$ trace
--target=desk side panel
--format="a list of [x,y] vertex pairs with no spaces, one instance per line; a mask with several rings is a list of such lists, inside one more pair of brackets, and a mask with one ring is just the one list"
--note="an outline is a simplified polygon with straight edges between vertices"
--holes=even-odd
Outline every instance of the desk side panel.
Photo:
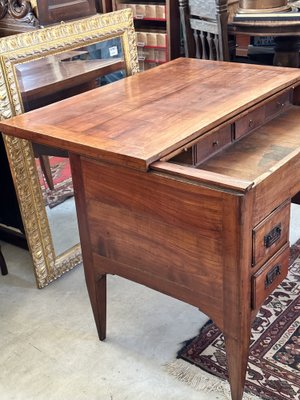
[[224,276],[224,261],[227,243],[224,238],[224,196],[226,200],[226,207],[237,208],[239,203],[234,195],[220,191],[206,188],[188,181],[152,172],[147,173],[82,159],[82,167],[83,181],[87,204],[86,210],[94,259],[94,265],[99,274],[112,273],[131,279],[194,305],[207,314],[222,328],[223,324]]

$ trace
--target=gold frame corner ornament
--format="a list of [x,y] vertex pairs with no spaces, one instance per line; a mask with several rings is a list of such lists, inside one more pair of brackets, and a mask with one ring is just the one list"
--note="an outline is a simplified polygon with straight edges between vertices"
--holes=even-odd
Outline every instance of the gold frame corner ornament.
[[[0,39],[0,89],[1,119],[6,119],[24,112],[21,96],[15,71],[15,65],[21,63],[60,53],[110,39],[119,37],[121,40],[126,71],[127,75],[132,75],[139,72],[135,30],[134,29],[132,12],[129,8],[113,12],[94,16],[41,29],[6,37]],[[80,243],[76,245],[59,255],[55,254],[48,218],[45,208],[36,167],[31,143],[26,140],[8,136],[3,134],[4,142],[16,191],[28,245],[32,258],[37,287],[42,288],[82,262]]]

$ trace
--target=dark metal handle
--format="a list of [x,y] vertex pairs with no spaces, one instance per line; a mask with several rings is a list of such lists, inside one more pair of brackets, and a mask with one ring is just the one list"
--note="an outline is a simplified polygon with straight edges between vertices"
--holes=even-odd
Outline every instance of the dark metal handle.
[[282,231],[281,224],[279,224],[273,228],[269,233],[264,236],[264,244],[266,248],[268,248],[278,240],[280,239]]
[[272,268],[272,270],[266,275],[265,284],[265,289],[267,289],[281,273],[281,265],[279,264]]

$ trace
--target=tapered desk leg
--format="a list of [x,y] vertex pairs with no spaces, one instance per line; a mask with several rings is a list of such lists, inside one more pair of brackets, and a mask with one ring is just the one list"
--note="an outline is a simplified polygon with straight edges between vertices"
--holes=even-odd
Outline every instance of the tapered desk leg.
[[250,340],[250,336],[249,329],[240,332],[241,334],[241,339],[236,339],[228,335],[224,335],[225,339],[225,343],[227,360],[227,365],[229,376],[229,380],[231,391],[231,396],[232,400],[242,400],[243,396],[245,381],[248,358]]
[[98,331],[98,335],[100,340],[104,340],[106,337],[106,308],[107,310],[106,300],[107,296],[106,291],[107,284],[106,279],[106,275],[102,275],[97,281],[96,283],[97,303],[98,323],[97,327]]
[[106,302],[107,294],[107,284],[106,275],[96,276],[90,266],[86,264],[86,260],[83,255],[83,261],[84,265],[86,282],[90,300],[96,325],[99,339],[104,341],[106,337],[106,328],[107,300]]
[[100,341],[106,339],[106,275],[102,270],[102,273],[97,273],[94,264],[92,249],[87,217],[87,205],[84,188],[84,183],[82,175],[81,162],[80,156],[70,153],[69,156],[72,173],[72,177],[75,196],[77,214],[82,252],[85,276],[87,288],[97,329]]
[[93,270],[87,263],[87,261],[84,256],[84,251],[83,253],[83,259],[87,289],[88,291],[92,309],[95,321],[99,339],[102,341],[106,339],[106,326],[107,304],[107,300],[106,302],[107,294],[107,282],[106,275],[96,275]]

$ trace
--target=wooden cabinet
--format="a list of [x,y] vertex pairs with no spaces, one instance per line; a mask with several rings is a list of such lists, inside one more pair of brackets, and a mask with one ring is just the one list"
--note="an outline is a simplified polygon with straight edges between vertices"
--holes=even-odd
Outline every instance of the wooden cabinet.
[[23,1],[21,8],[19,2],[12,0],[7,0],[6,5],[0,5],[1,16],[0,19],[0,33],[2,37],[29,31],[63,21],[69,21],[75,19],[83,18],[90,15],[96,14],[97,12],[104,13],[112,11],[112,7],[111,0],[78,0],[74,1],[64,0],[37,0],[33,2]]
[[163,1],[143,0],[139,1],[135,0],[113,0],[113,9],[116,10],[126,8],[131,8],[134,16],[136,33],[137,33],[137,41],[140,70],[145,70],[163,63],[180,56],[180,34],[179,11],[178,0],[167,0]]
[[37,0],[37,5],[39,24],[42,25],[47,25],[55,23],[61,21],[66,21],[72,19],[78,18],[82,18],[86,16],[96,14],[96,9],[95,0],[76,0],[75,2],[71,2],[68,0]]

